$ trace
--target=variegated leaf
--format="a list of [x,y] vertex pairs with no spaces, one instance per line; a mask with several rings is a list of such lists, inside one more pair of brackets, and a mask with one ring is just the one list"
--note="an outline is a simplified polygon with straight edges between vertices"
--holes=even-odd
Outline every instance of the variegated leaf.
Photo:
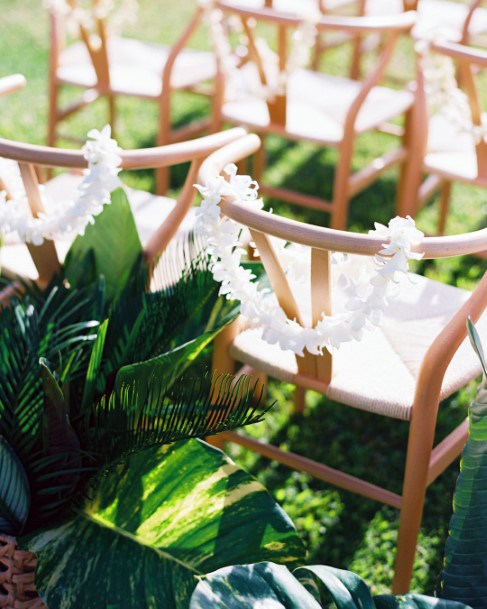
[[39,562],[36,577],[37,588],[50,609],[64,608],[103,609],[110,606],[120,609],[188,608],[190,594],[197,582],[195,576],[235,563],[270,559],[291,564],[303,556],[303,547],[290,520],[261,485],[218,450],[201,441],[194,440],[159,449],[149,449],[131,457],[127,463],[103,476],[90,501],[82,512],[64,525],[46,530],[25,540],[27,548],[36,553]]

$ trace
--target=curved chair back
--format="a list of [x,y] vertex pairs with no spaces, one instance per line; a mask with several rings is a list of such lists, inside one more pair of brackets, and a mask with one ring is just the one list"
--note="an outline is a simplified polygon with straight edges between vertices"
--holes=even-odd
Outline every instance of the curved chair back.
[[[194,191],[193,186],[201,163],[208,155],[220,147],[244,135],[245,130],[237,128],[221,133],[215,134],[194,140],[153,148],[133,150],[126,150],[121,153],[122,161],[121,166],[123,170],[157,169],[189,162],[190,166],[176,205],[161,226],[154,226],[154,231],[144,248],[146,258],[149,262],[162,253],[184,219],[194,200]],[[82,152],[73,150],[46,147],[0,139],[0,157],[16,161],[19,165],[21,176],[32,214],[36,216],[44,210],[39,188],[39,170],[43,168],[62,168],[79,172],[88,166]],[[60,265],[53,241],[45,241],[41,246],[29,245],[29,251],[39,273],[39,281],[43,283],[48,282],[52,275],[58,271]]]
[[[276,81],[284,84],[284,89],[266,101],[272,123],[286,127],[286,104],[285,75],[287,62],[290,54],[290,34],[303,23],[303,17],[271,6],[262,0],[261,7],[255,7],[256,1],[249,6],[232,0],[217,0],[215,6],[228,16],[237,16],[241,22],[248,41],[249,59],[255,63],[261,83],[264,87],[269,84],[266,64],[255,38],[255,24],[260,23],[274,27],[277,32],[278,66],[279,74]],[[358,114],[369,91],[380,81],[389,62],[399,36],[410,31],[415,21],[415,12],[409,12],[396,15],[375,17],[355,17],[328,15],[323,15],[315,23],[318,34],[325,32],[341,32],[353,37],[375,34],[382,38],[382,50],[375,68],[363,82],[362,87],[348,113],[346,130],[352,132]],[[222,54],[225,50],[217,47],[216,51],[220,56],[220,64],[224,61]]]
[[[311,256],[310,274],[312,323],[317,324],[323,313],[330,315],[332,311],[331,252],[375,256],[383,247],[383,237],[353,233],[308,224],[249,208],[240,202],[226,196],[220,205],[222,214],[248,228],[258,250],[272,287],[281,307],[289,319],[294,319],[302,324],[303,316],[284,269],[270,237],[276,237],[285,241],[311,247]],[[420,244],[412,248],[427,259],[451,257],[483,252],[487,245],[487,228],[474,232],[446,237],[425,237]],[[204,184],[219,174],[227,163],[236,158],[244,158],[257,150],[260,144],[257,136],[248,136],[211,155],[203,164],[200,171],[200,182]],[[297,357],[299,373],[307,377],[316,379],[317,385],[330,382],[332,371],[332,355],[326,351],[321,357],[306,352],[304,357]],[[470,300],[469,314],[475,319],[479,317],[487,305],[487,273]],[[451,322],[455,330],[448,325],[445,330],[448,334],[453,333],[462,340],[466,337],[465,316],[460,315]],[[439,345],[443,344],[441,334],[438,338]]]

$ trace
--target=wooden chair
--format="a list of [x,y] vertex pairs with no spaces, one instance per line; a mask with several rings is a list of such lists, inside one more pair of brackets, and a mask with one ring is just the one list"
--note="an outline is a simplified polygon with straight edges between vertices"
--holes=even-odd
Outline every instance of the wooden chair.
[[388,15],[403,11],[412,10],[417,11],[417,21],[411,33],[415,39],[429,38],[436,32],[450,41],[464,43],[478,41],[487,31],[487,9],[483,7],[485,0],[470,0],[466,2],[457,2],[453,0],[365,0],[363,14],[373,15]]
[[[415,275],[386,310],[382,326],[366,332],[361,342],[345,342],[335,354],[296,356],[262,340],[259,328],[248,328],[239,320],[219,336],[214,346],[213,367],[221,373],[234,372],[236,362],[243,364],[245,371],[266,374],[296,386],[298,407],[303,408],[304,391],[311,388],[342,404],[410,423],[402,496],[297,454],[235,432],[223,434],[225,440],[238,443],[266,457],[340,487],[400,509],[400,522],[393,592],[404,593],[409,587],[426,489],[461,452],[467,434],[468,420],[464,422],[433,448],[438,408],[442,400],[477,376],[482,370],[466,339],[466,320],[469,315],[477,322],[480,334],[487,339],[487,314],[482,314],[487,305],[487,272],[473,293]],[[339,285],[329,279],[335,273],[330,266],[330,251],[351,253],[357,256],[356,264],[382,249],[383,238],[313,226],[252,209],[227,196],[220,205],[222,214],[248,228],[256,244],[273,290],[288,318],[300,320],[308,313],[315,324],[324,312],[329,315],[343,299]],[[463,255],[480,251],[487,246],[487,228],[476,232],[448,237],[427,237],[413,249],[424,253],[425,258],[440,258]],[[271,236],[310,247],[309,293],[301,286],[297,292],[287,277],[276,253]],[[260,141],[253,134],[218,151],[203,162],[198,183],[206,184],[229,162],[233,162],[257,150]]]
[[[152,168],[165,168],[182,163],[191,162],[184,185],[177,200],[153,195],[142,190],[126,189],[147,261],[154,260],[163,252],[175,234],[189,233],[193,227],[194,216],[191,209],[195,193],[193,187],[200,166],[205,157],[223,145],[243,136],[246,132],[240,128],[190,141],[177,143],[162,147],[123,151],[121,167],[125,170],[138,170]],[[31,211],[35,217],[43,211],[67,201],[76,199],[78,185],[82,179],[81,170],[87,167],[87,162],[80,151],[38,146],[0,139],[0,157],[17,162]],[[41,246],[25,245],[10,237],[1,246],[1,266],[2,274],[13,279],[18,276],[34,280],[43,285],[48,283],[53,274],[57,273],[71,243],[72,236],[55,242],[45,241]],[[63,168],[72,172],[61,174],[44,184],[42,198],[39,189],[39,176],[44,168]],[[8,189],[8,183],[1,183],[1,164],[0,167],[0,190]]]
[[[323,16],[317,24],[318,31],[343,31],[354,35],[375,32],[386,40],[376,68],[361,82],[302,69],[295,70],[288,75],[286,89],[267,99],[256,93],[241,93],[232,98],[230,93],[225,97],[220,86],[220,121],[245,126],[259,134],[263,138],[268,134],[275,134],[294,141],[308,141],[319,145],[338,148],[339,156],[334,179],[332,201],[326,201],[322,198],[263,185],[262,192],[280,199],[331,213],[331,227],[342,229],[346,227],[350,199],[377,179],[383,171],[398,163],[402,165],[408,154],[408,128],[402,139],[401,145],[360,170],[352,174],[352,161],[356,136],[378,129],[395,117],[406,116],[406,127],[415,96],[408,90],[394,90],[378,85],[400,35],[408,32],[414,24],[414,13],[410,12],[391,17],[373,19],[367,18]],[[288,34],[300,25],[301,21],[297,16],[270,8],[250,9],[231,1],[217,1],[216,4],[226,16],[239,16],[249,41],[249,53],[252,60],[243,65],[238,74],[238,79],[260,87],[267,85],[270,78],[279,79],[285,74],[288,50]],[[252,20],[277,28],[278,38],[280,76],[271,75],[259,53],[259,45],[255,42]],[[260,182],[265,162],[262,149],[255,157],[254,175]],[[220,72],[220,81],[228,83],[228,76]],[[220,52],[220,65],[224,62]]]
[[[438,228],[440,234],[445,233],[452,183],[459,182],[487,188],[487,144],[483,136],[476,141],[473,131],[464,131],[442,114],[429,116],[425,78],[419,60],[418,89],[417,102],[414,112],[414,121],[413,138],[416,151],[409,159],[403,177],[403,182],[400,195],[402,208],[413,216],[432,194],[440,188],[440,206]],[[472,127],[480,129],[486,115],[482,108],[475,81],[478,72],[487,68],[487,52],[455,43],[432,44],[429,51],[451,58],[456,64],[459,83],[466,96],[471,113]],[[424,173],[428,177],[423,181]]]
[[[108,100],[109,122],[114,128],[116,115],[115,101],[118,96],[128,96],[157,101],[159,108],[157,142],[158,146],[186,140],[208,130],[210,119],[200,120],[177,130],[171,128],[171,113],[173,93],[178,90],[213,95],[213,89],[206,84],[214,78],[216,70],[213,53],[186,49],[188,42],[200,24],[204,11],[203,7],[198,6],[192,18],[175,44],[171,47],[110,35],[110,24],[104,19],[94,19],[93,32],[86,25],[79,25],[79,40],[66,46],[66,19],[56,14],[51,14],[51,34],[50,51],[48,145],[55,146],[58,138],[58,124],[102,96]],[[68,85],[83,89],[82,97],[66,107],[61,107],[59,99],[61,87]],[[168,188],[168,170],[160,167],[156,176],[156,192],[163,195]],[[69,0],[74,10],[78,0]],[[93,0],[94,7],[97,0]]]

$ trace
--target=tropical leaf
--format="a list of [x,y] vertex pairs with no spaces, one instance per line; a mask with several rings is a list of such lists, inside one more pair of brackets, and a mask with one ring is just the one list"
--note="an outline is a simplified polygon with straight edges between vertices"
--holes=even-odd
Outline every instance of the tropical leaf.
[[91,452],[109,462],[151,446],[171,443],[180,440],[210,435],[262,421],[265,411],[259,409],[260,395],[256,395],[252,377],[241,376],[237,381],[234,377],[211,377],[207,375],[201,379],[182,379],[171,388],[167,388],[157,375],[141,381],[135,378],[131,384],[123,385],[94,408],[88,419],[90,426],[86,434],[86,445]]
[[[106,341],[105,355],[106,359],[103,370],[103,378],[107,378],[118,371],[122,366],[139,363],[156,357],[195,339],[201,335],[222,328],[233,320],[238,313],[238,309],[234,303],[218,296],[219,286],[214,281],[208,269],[208,258],[201,254],[192,260],[184,260],[189,266],[181,271],[181,276],[177,283],[158,291],[133,293],[126,290],[119,299],[110,315],[110,325]],[[160,278],[152,287],[156,288],[162,282]],[[100,381],[98,389],[103,385]]]
[[12,302],[10,307],[0,310],[0,435],[7,439],[23,465],[30,483],[32,506],[26,528],[30,528],[64,506],[74,492],[79,468],[79,452],[75,437],[66,420],[66,409],[61,391],[50,369],[61,383],[79,377],[86,365],[98,322],[79,321],[87,311],[92,311],[94,304],[87,302],[86,292],[70,290],[61,285],[53,285],[47,293],[28,292],[22,302]]
[[95,271],[94,276],[104,276],[106,285],[106,299],[110,303],[116,299],[129,281],[134,264],[139,260],[142,253],[142,248],[135,223],[127,197],[124,191],[120,187],[111,194],[111,205],[106,205],[101,213],[95,218],[95,222],[86,228],[84,235],[77,237],[71,246],[66,258],[64,266],[64,274],[72,286],[77,287],[83,284],[84,278],[80,273],[80,262],[86,262],[92,256]]
[[34,463],[31,463],[29,471],[32,482],[32,492],[35,500],[29,520],[29,527],[36,526],[45,521],[64,508],[73,496],[76,490],[82,470],[81,463],[81,452],[78,438],[70,423],[62,391],[52,373],[47,365],[47,361],[41,358],[40,363],[40,372],[43,384],[45,399],[42,426],[42,447]]
[[97,337],[92,350],[87,370],[81,403],[81,412],[83,413],[92,408],[94,400],[98,380],[102,363],[102,359],[108,325],[108,320],[105,320],[100,326],[98,332]]
[[58,306],[54,294],[49,296],[43,306],[38,311],[27,300],[0,311],[0,434],[8,440],[23,463],[26,464],[37,440],[44,411],[44,395],[39,360],[44,357],[56,371],[59,378],[64,381],[78,374],[83,368],[85,359],[96,336],[97,321],[83,321],[64,325],[64,321],[70,322],[72,318],[62,305]]
[[[475,609],[486,608],[487,590],[486,568],[487,560],[487,487],[487,380],[484,375],[484,381],[478,392],[477,399],[471,403],[469,410],[469,431],[467,441],[461,457],[460,469],[453,500],[453,513],[450,523],[450,529],[445,548],[444,566],[438,592],[439,596],[469,604]],[[471,323],[469,329],[472,343],[482,363],[483,355],[479,337]]]
[[320,565],[297,568],[292,574],[285,566],[267,562],[257,564],[232,566],[220,569],[201,579],[191,598],[190,609],[322,609],[330,606],[330,599],[337,609],[465,609],[466,605],[460,603],[414,594],[372,596],[366,583],[358,576],[351,572]]
[[43,443],[46,454],[53,454],[65,451],[71,451],[75,454],[79,454],[79,441],[70,423],[66,407],[62,390],[47,365],[47,360],[40,358],[40,371],[43,384],[45,397],[43,435]]
[[80,513],[70,521],[23,539],[21,543],[37,555],[36,588],[51,609],[73,609],[82,606],[87,609],[126,608],[187,608],[190,594],[196,584],[195,576],[234,562],[269,559],[291,563],[303,557],[304,550],[290,520],[262,486],[219,451],[200,441],[191,441],[159,449],[153,448],[133,456],[125,463],[99,477],[92,491],[90,501]]
[[375,596],[374,598],[377,609],[471,609],[468,605],[450,600],[433,597],[417,594],[406,594],[402,595],[383,595]]
[[30,495],[29,484],[26,473],[20,461],[15,453],[4,438],[0,436],[0,533],[15,536],[21,532],[27,520],[30,506]]
[[148,387],[150,382],[158,379],[160,385],[166,389],[172,386],[176,380],[180,378],[188,367],[192,364],[204,349],[215,337],[220,332],[222,328],[217,328],[216,330],[202,334],[190,341],[168,352],[142,362],[124,366],[117,372],[115,383],[115,387],[119,392],[123,385],[129,385],[135,381],[139,382],[139,390],[141,390],[144,384]]

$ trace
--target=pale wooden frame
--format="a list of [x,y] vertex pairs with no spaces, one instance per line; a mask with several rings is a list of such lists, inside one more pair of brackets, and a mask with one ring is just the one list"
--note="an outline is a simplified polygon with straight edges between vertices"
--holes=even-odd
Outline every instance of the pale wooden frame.
[[[331,213],[331,227],[343,230],[346,226],[350,199],[371,184],[381,173],[397,163],[403,167],[410,149],[410,138],[409,129],[411,109],[406,113],[406,127],[401,146],[372,161],[369,165],[356,172],[352,173],[352,161],[356,132],[355,126],[358,115],[371,89],[379,83],[390,60],[398,38],[409,31],[414,25],[415,13],[410,12],[397,15],[376,18],[364,17],[342,17],[331,15],[324,15],[317,24],[318,30],[345,31],[355,36],[378,31],[387,37],[386,41],[375,69],[364,81],[361,88],[349,110],[345,122],[343,139],[337,146],[339,158],[335,171],[332,201],[326,201],[319,197],[306,195],[285,189],[271,188],[261,184],[262,192],[277,198]],[[284,43],[287,28],[296,27],[300,22],[299,17],[288,13],[281,13],[271,8],[263,8],[259,10],[235,7],[231,1],[218,0],[216,4],[226,15],[238,15],[244,24],[253,19],[277,26],[281,48],[280,57],[281,64],[285,64]],[[286,101],[284,96],[276,96],[275,102],[267,102],[271,121],[265,129],[259,130],[259,136],[263,138],[270,133],[289,138],[285,124],[285,109]],[[261,182],[265,161],[263,148],[255,155],[254,177]],[[223,99],[223,92],[217,99],[220,109]],[[217,48],[217,55],[223,51]],[[398,207],[398,214],[403,211]]]
[[[466,336],[466,319],[470,316],[475,323],[487,307],[487,272],[469,299],[456,313],[428,348],[419,372],[411,414],[409,436],[402,496],[306,458],[234,432],[223,433],[223,440],[234,441],[288,466],[308,473],[330,483],[400,509],[400,520],[393,588],[394,593],[406,593],[409,588],[427,486],[460,454],[466,439],[469,424],[466,420],[437,445],[433,447],[441,387],[446,370],[454,355]],[[269,235],[312,247],[312,263],[321,264],[321,281],[330,275],[323,271],[328,265],[328,251],[337,251],[371,255],[381,249],[383,240],[378,237],[350,233],[306,224],[251,209],[227,197],[221,204],[222,214],[250,228],[254,237],[259,234],[259,246],[264,248],[263,261],[281,305],[287,311],[299,316],[296,303],[290,298],[286,279],[277,259],[272,258],[272,249],[268,240]],[[487,228],[476,232],[448,237],[426,237],[414,249],[429,258],[443,258],[479,252],[487,247]],[[201,166],[199,180],[202,184],[218,174],[227,163],[236,162],[255,152],[261,143],[256,135],[250,135],[215,152]],[[311,389],[324,392],[331,374],[332,359],[329,354],[322,358],[308,354],[298,365],[298,372],[293,381],[302,391],[297,393],[302,403],[304,389]],[[216,340],[214,346],[213,367],[221,373],[235,373],[235,363],[227,350],[240,329],[238,322],[224,331]],[[312,299],[313,315],[329,307],[329,287],[320,285],[312,269]],[[243,371],[248,372],[249,368],[244,366]]]
[[[63,83],[56,78],[60,54],[65,44],[65,25],[61,17],[50,13],[51,29],[49,70],[49,90],[48,145],[55,146],[58,138],[58,124],[76,112],[82,109],[100,97],[104,97],[108,100],[109,121],[114,131],[116,117],[115,98],[122,94],[111,89],[110,80],[109,61],[107,49],[107,27],[104,19],[97,19],[94,26],[98,36],[99,46],[94,45],[89,31],[83,25],[79,26],[80,38],[84,43],[89,54],[97,77],[97,85],[93,88],[84,90],[80,98],[65,108],[59,108],[59,93]],[[161,74],[162,84],[161,95],[155,99],[159,107],[158,118],[157,147],[189,139],[209,130],[211,118],[196,121],[189,125],[175,130],[171,128],[170,110],[174,91],[183,90],[209,95],[212,100],[216,93],[214,86],[210,93],[193,87],[176,88],[171,85],[171,78],[176,60],[200,25],[205,9],[197,5],[194,15],[170,50],[167,61]],[[156,193],[163,194],[167,191],[169,184],[169,171],[161,166],[156,173]],[[154,98],[140,95],[142,99],[154,100]],[[72,7],[76,6],[76,0],[69,0]]]

